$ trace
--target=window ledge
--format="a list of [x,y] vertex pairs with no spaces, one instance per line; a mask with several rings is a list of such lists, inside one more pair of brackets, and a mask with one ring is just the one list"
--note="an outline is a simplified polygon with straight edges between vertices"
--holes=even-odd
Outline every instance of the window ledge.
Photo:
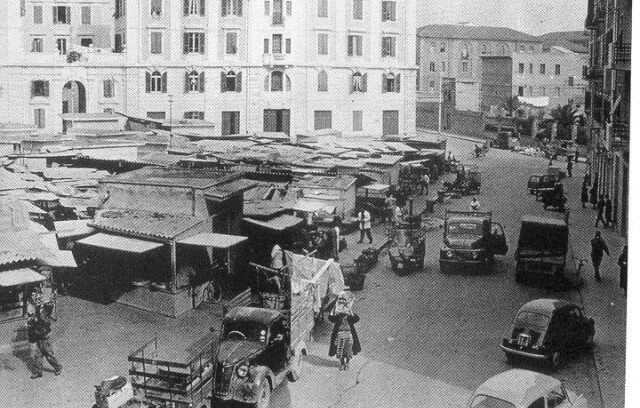
[[31,97],[30,101],[30,105],[46,105],[50,104],[50,102],[49,97],[39,96],[35,96],[37,97]]

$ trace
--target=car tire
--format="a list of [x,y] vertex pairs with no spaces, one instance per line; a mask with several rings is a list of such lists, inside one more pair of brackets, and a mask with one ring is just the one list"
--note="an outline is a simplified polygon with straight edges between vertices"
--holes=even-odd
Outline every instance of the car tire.
[[443,263],[440,263],[440,273],[444,274],[448,274],[450,273],[450,269],[449,266]]
[[303,357],[305,357],[301,354],[296,354],[295,359],[293,366],[291,370],[288,374],[287,377],[290,382],[295,382],[300,379],[303,373]]
[[562,359],[561,353],[557,351],[553,351],[549,357],[549,365],[552,370],[557,370],[559,367],[561,363]]
[[264,377],[263,383],[258,393],[257,401],[249,406],[255,408],[268,408],[270,403],[271,393],[271,388],[268,380]]

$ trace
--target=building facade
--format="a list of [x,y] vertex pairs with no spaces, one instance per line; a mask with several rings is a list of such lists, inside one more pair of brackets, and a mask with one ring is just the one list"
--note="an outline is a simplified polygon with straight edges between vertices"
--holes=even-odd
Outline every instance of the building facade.
[[62,128],[61,114],[80,112],[120,112],[135,116],[159,119],[202,119],[214,123],[216,135],[263,131],[285,132],[292,135],[331,127],[348,135],[415,134],[416,67],[415,62],[415,0],[372,1],[356,0],[333,2],[326,0],[269,0],[262,2],[243,0],[140,0],[75,0],[53,1],[9,0],[0,4],[0,17],[10,25],[0,29],[0,50],[6,57],[0,64],[0,113],[15,122],[34,123],[45,132],[59,132]]
[[589,0],[585,28],[590,31],[589,58],[589,66],[584,72],[584,76],[588,81],[588,88],[585,97],[590,139],[590,166],[592,175],[598,182],[598,193],[608,195],[612,198],[614,217],[623,236],[627,235],[629,167],[631,68],[631,39],[632,17],[630,0]]

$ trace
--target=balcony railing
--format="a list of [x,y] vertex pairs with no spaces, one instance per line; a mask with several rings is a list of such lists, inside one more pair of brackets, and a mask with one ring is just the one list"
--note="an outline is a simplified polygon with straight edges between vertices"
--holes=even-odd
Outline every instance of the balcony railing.
[[631,43],[616,43],[614,50],[614,62],[619,63],[629,63],[631,60]]
[[621,143],[628,143],[630,138],[629,124],[624,122],[613,122],[611,129],[611,133],[612,141],[615,145],[616,142]]

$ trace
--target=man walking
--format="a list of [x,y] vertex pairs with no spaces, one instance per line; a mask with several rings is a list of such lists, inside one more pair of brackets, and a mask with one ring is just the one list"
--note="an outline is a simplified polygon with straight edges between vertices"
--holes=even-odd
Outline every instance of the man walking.
[[605,241],[602,239],[600,231],[596,231],[594,237],[591,241],[591,256],[594,269],[595,278],[597,282],[601,282],[600,271],[600,265],[603,258],[605,252],[608,256],[610,255],[608,247]]
[[429,185],[430,181],[431,181],[428,173],[426,173],[422,176],[421,181],[421,194],[426,191],[425,195],[428,195],[429,193]]
[[371,225],[371,216],[370,212],[365,209],[361,209],[358,214],[359,227],[360,231],[360,239],[357,243],[363,243],[364,236],[366,235],[369,241],[369,244],[372,244]]
[[589,191],[588,186],[585,181],[584,183],[583,181],[581,192],[581,197],[582,207],[586,209],[586,205],[589,200]]
[[606,227],[606,223],[604,218],[604,214],[605,202],[604,197],[601,193],[599,201],[597,203],[597,209],[598,211],[596,220],[595,225],[596,229],[598,227],[600,220],[605,227]]
[[608,193],[605,197],[604,205],[605,223],[605,228],[608,228],[610,224],[613,220],[612,219],[612,201],[609,196]]
[[56,376],[61,374],[62,367],[55,357],[49,340],[49,336],[51,331],[51,314],[54,306],[48,303],[41,306],[36,306],[35,313],[28,320],[27,325],[28,339],[32,349],[35,366],[35,371],[31,376],[32,380],[42,377],[43,365],[43,358],[46,358],[49,363],[54,369],[54,373]]
[[628,250],[628,246],[626,243],[623,248],[622,252],[618,260],[618,264],[620,269],[620,287],[624,292],[625,297],[627,293],[627,272]]
[[570,157],[568,157],[567,166],[567,174],[570,179],[572,176],[573,162],[572,162]]

